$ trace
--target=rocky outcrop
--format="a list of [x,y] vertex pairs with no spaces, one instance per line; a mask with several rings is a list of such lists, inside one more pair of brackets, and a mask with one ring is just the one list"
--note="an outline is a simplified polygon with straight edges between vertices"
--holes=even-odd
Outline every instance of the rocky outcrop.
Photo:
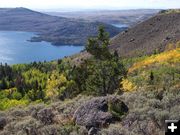
[[108,97],[101,97],[95,98],[89,101],[79,107],[74,114],[73,119],[74,117],[74,120],[77,125],[84,126],[89,130],[89,134],[94,133],[95,132],[99,130],[96,128],[99,128],[107,126],[111,123],[117,120],[126,113],[128,112],[128,107],[119,99],[113,96],[114,97],[110,97],[106,96]]

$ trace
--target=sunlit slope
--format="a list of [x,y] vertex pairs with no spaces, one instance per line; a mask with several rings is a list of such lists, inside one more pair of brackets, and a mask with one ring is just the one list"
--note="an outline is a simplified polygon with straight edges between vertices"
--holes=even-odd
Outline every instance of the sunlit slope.
[[144,87],[150,87],[156,89],[165,89],[171,87],[173,87],[180,88],[180,49],[179,47],[180,43],[175,44],[177,45],[169,44],[166,50],[167,51],[157,54],[156,54],[149,56],[145,56],[142,58],[140,58],[133,61],[137,61],[132,64],[128,70],[128,74],[127,78],[123,81],[125,89],[128,91],[133,89],[133,90]]

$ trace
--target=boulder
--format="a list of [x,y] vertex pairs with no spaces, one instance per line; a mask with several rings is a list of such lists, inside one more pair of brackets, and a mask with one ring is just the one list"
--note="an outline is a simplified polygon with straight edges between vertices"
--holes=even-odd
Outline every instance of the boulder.
[[1,130],[5,127],[7,123],[6,118],[2,117],[0,117],[0,130]]
[[[114,113],[116,113],[120,116],[127,112],[128,110],[127,106],[120,100],[117,98],[113,96],[114,97],[110,97],[106,96],[107,97],[100,97],[92,99],[89,101],[88,101],[79,107],[75,112],[73,118],[76,124],[81,126],[85,126],[88,130],[92,129],[92,127],[99,128],[106,126],[113,122],[114,120],[118,120],[114,118],[118,116],[114,115]],[[116,104],[115,106],[112,104]],[[93,133],[95,132],[93,129]],[[115,110],[112,110],[113,109]]]

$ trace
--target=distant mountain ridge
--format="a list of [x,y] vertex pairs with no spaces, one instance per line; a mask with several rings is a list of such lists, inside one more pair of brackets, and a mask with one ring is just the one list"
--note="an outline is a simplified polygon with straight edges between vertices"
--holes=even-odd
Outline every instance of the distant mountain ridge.
[[129,26],[133,26],[142,21],[146,20],[156,14],[161,10],[159,9],[129,9],[125,10],[102,10],[88,11],[86,10],[84,11],[64,12],[44,12],[50,15],[60,16],[62,17],[71,18],[87,20],[92,21],[97,21],[109,24],[124,24]]
[[38,33],[38,36],[31,39],[31,41],[46,41],[50,42],[55,45],[68,44],[78,45],[82,45],[85,44],[88,37],[97,34],[97,30],[99,26],[100,25],[104,25],[107,30],[110,34],[111,37],[114,36],[123,30],[110,25],[98,22],[92,22],[82,21],[75,19],[69,19],[62,17],[58,17],[49,15],[35,11],[29,9],[23,8],[1,8],[0,11],[0,30],[15,31],[22,31],[33,32]]

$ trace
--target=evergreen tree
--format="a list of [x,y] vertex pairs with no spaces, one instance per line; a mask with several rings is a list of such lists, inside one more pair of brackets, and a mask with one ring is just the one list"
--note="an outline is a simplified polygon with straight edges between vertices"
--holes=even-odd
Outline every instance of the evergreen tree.
[[109,44],[109,34],[106,32],[105,31],[103,26],[100,26],[99,29],[98,36],[93,38],[89,38],[86,47],[87,52],[88,52],[93,55],[96,59],[98,59],[102,60],[111,58],[111,54],[108,48]]
[[153,81],[154,79],[154,75],[152,71],[151,70],[150,76],[150,80]]
[[126,75],[126,70],[123,65],[119,58],[118,53],[116,50],[112,55],[108,47],[109,45],[109,37],[107,31],[106,33],[102,25],[99,29],[99,33],[98,33],[97,37],[91,38],[88,41],[88,43],[86,47],[87,52],[88,52],[94,57],[87,60],[78,67],[76,67],[74,73],[75,73],[74,78],[75,81],[78,86],[78,88],[92,94],[98,95],[102,95],[111,94],[115,92],[115,90],[119,88],[119,84],[122,79],[122,77]]
[[154,82],[154,74],[151,70],[150,77],[149,76],[150,80],[150,84],[153,84]]

